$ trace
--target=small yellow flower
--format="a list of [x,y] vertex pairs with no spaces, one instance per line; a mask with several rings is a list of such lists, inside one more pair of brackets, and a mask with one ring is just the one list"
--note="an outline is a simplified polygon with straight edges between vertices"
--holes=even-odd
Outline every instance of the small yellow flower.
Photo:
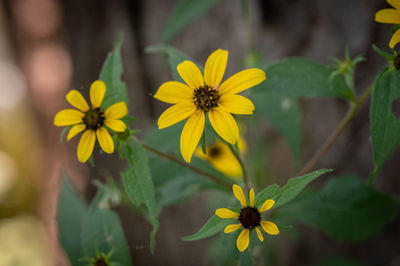
[[215,131],[228,143],[235,144],[239,138],[239,132],[237,124],[231,113],[236,114],[252,114],[255,108],[252,102],[243,96],[237,94],[256,85],[264,81],[266,77],[264,71],[255,68],[242,71],[229,78],[221,84],[228,58],[228,51],[218,49],[209,56],[206,62],[204,70],[204,78],[198,67],[192,61],[184,61],[177,66],[177,71],[186,84],[175,81],[166,82],[161,85],[154,97],[159,100],[174,105],[162,113],[158,120],[158,128],[162,129],[170,126],[188,118],[182,131],[180,142],[180,148],[182,156],[186,162],[190,162],[192,155],[195,150],[204,130],[205,116],[207,113],[210,122]]
[[110,135],[105,127],[106,126],[116,132],[124,132],[127,126],[121,119],[128,113],[126,103],[122,102],[115,103],[104,111],[101,107],[106,90],[106,86],[104,82],[97,80],[92,83],[90,89],[90,98],[92,105],[91,109],[88,104],[79,91],[75,90],[71,90],[66,96],[68,103],[80,110],[72,109],[67,109],[59,111],[55,116],[54,121],[54,125],[59,126],[72,126],[68,133],[67,140],[69,140],[84,130],[86,130],[83,134],[79,142],[77,152],[78,160],[83,163],[89,159],[93,151],[95,143],[96,137],[103,151],[107,153],[112,153],[114,150],[114,143]]
[[[242,178],[243,174],[241,166],[239,162],[227,144],[221,141],[217,141],[211,145],[206,147],[206,153],[205,155],[200,147],[196,149],[196,155],[201,158],[208,161],[213,167],[225,175],[231,178],[235,179]],[[238,142],[239,153],[244,153],[246,149],[246,145],[244,140],[241,137]]]
[[266,200],[260,208],[256,208],[254,200],[255,198],[254,191],[255,190],[251,189],[249,195],[250,203],[248,206],[243,192],[241,187],[235,184],[233,187],[233,192],[235,196],[241,204],[242,207],[239,213],[230,210],[226,208],[220,208],[216,210],[216,215],[221,218],[226,219],[236,219],[240,222],[237,224],[232,224],[225,227],[224,232],[226,233],[230,233],[240,228],[244,228],[237,238],[237,247],[240,252],[246,250],[249,244],[249,236],[252,229],[255,229],[258,237],[262,243],[264,239],[260,227],[267,233],[273,235],[279,234],[279,230],[275,223],[269,221],[265,221],[261,219],[261,214],[272,207],[274,205],[275,201],[271,199]]
[[[378,11],[375,15],[375,20],[376,22],[392,24],[400,24],[400,0],[387,0],[387,4],[388,2],[393,8],[383,9]],[[396,44],[400,42],[400,29],[398,29],[392,36],[389,44],[390,48],[393,48]]]

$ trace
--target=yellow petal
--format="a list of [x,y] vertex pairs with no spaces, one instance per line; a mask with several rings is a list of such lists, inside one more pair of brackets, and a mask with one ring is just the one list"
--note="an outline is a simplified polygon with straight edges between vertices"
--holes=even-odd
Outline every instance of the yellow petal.
[[86,101],[80,92],[76,90],[70,90],[66,96],[67,101],[73,106],[84,112],[88,110],[89,108],[89,107]]
[[96,132],[97,138],[99,142],[99,144],[103,151],[110,154],[111,153],[113,153],[114,149],[114,143],[110,135],[107,130],[103,127],[101,127],[96,130]]
[[82,122],[82,119],[84,115],[82,112],[75,109],[66,109],[59,111],[55,116],[54,121],[54,125],[57,126],[67,126],[77,124]]
[[180,141],[180,147],[181,153],[183,157],[186,162],[190,163],[192,155],[203,133],[205,121],[205,117],[203,111],[198,110],[190,116],[185,125],[182,131]]
[[86,125],[82,124],[78,124],[78,125],[73,126],[69,131],[67,138],[67,140],[70,140],[71,139],[82,131],[86,128]]
[[111,129],[116,132],[123,132],[127,128],[126,124],[122,121],[117,119],[106,119],[104,122],[105,125]]
[[237,124],[231,114],[225,111],[220,107],[217,107],[209,111],[209,119],[211,124],[214,129],[223,139],[229,143],[234,144],[238,141],[239,137],[239,132]]
[[101,104],[103,100],[106,90],[106,86],[104,82],[99,80],[95,80],[91,85],[90,90],[90,97],[92,105],[95,108],[100,107]]
[[249,244],[249,236],[250,230],[248,229],[244,229],[240,234],[237,239],[237,247],[240,252],[242,252],[247,249],[247,248]]
[[242,188],[238,185],[234,184],[233,187],[233,192],[235,196],[241,204],[243,208],[247,206],[247,204]]
[[399,10],[391,9],[383,9],[376,12],[375,16],[375,20],[376,22],[394,24],[399,24],[400,22],[400,12]]
[[261,226],[265,232],[272,235],[276,235],[279,234],[279,230],[275,223],[267,221],[262,221],[260,222]]
[[227,112],[237,114],[252,114],[255,109],[254,104],[247,98],[243,96],[234,94],[229,94],[225,95],[222,95],[220,99],[219,105]]
[[261,242],[263,242],[264,238],[261,231],[258,226],[256,227],[255,227],[257,234],[258,237]]
[[163,112],[160,116],[158,120],[158,125],[159,129],[162,129],[168,127],[181,121],[192,115],[195,111],[196,110],[196,106],[191,102],[182,102],[184,103],[179,103],[174,105]]
[[252,207],[254,207],[255,203],[254,205],[254,200],[255,196],[254,189],[252,188],[249,193],[250,205]]
[[239,214],[230,210],[226,208],[220,208],[215,211],[217,212],[215,212],[218,217],[225,219],[230,219],[230,218],[234,219],[238,219],[239,218]]
[[275,203],[275,201],[271,199],[267,199],[269,200],[266,200],[258,211],[261,213],[262,213],[271,208],[272,208],[272,207]]
[[207,86],[214,87],[218,85],[219,85],[223,77],[227,63],[228,57],[228,51],[220,49],[218,49],[209,56],[206,62],[204,70],[204,80]]
[[107,109],[104,114],[105,115],[105,119],[119,119],[127,115],[128,112],[126,103],[124,102],[119,102],[112,105],[108,108]]
[[87,161],[90,157],[93,151],[94,146],[95,144],[95,140],[96,138],[94,130],[89,129],[84,132],[79,142],[77,150],[78,160],[83,163]]
[[238,223],[240,224],[232,224],[225,227],[224,232],[225,233],[230,233],[237,230],[238,229],[242,227],[242,224]]
[[398,10],[400,10],[400,1],[398,0],[387,0],[387,4],[388,3],[392,6]]
[[235,94],[257,85],[266,79],[265,72],[260,69],[254,68],[245,70],[244,70],[232,76],[222,83],[219,89],[221,94]]
[[204,81],[201,72],[197,66],[192,62],[187,60],[181,63],[177,66],[177,70],[179,74],[186,83],[190,87],[193,89],[201,87],[204,85]]
[[[221,141],[218,141],[210,147],[207,147],[205,156],[202,152],[203,156],[199,155],[199,153],[196,153],[198,156],[209,161],[214,168],[221,172],[225,175],[232,178],[240,178],[243,174],[241,166],[237,159],[230,149],[226,144]],[[213,157],[213,153],[212,149],[219,149],[219,154]],[[201,151],[201,147],[197,149]]]
[[400,29],[396,31],[392,36],[389,44],[390,48],[394,48],[395,45],[400,42]]
[[155,95],[153,97],[157,99],[164,102],[174,104],[182,102],[189,101],[193,100],[193,92],[194,90],[186,85],[180,82],[174,81],[170,81],[162,84]]

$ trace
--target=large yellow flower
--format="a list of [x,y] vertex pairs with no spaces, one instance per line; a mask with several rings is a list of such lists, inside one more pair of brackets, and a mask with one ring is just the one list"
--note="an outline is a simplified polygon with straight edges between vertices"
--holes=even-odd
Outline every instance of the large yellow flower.
[[[201,158],[208,161],[213,167],[225,175],[229,177],[234,179],[241,178],[243,174],[242,168],[239,162],[227,144],[221,141],[217,141],[211,145],[206,147],[206,154],[203,153],[202,148],[198,147],[196,150],[196,155]],[[240,137],[238,143],[239,152],[243,154],[246,150],[246,146],[245,141]]]
[[84,130],[86,130],[83,134],[79,142],[77,152],[78,160],[83,163],[89,159],[93,151],[95,143],[96,137],[103,151],[107,153],[112,153],[114,150],[114,143],[105,126],[117,132],[124,132],[127,126],[121,119],[128,113],[126,103],[122,102],[115,103],[104,111],[101,107],[106,90],[106,86],[104,82],[97,80],[92,83],[90,89],[90,98],[92,105],[91,109],[88,104],[79,91],[75,90],[71,90],[66,96],[68,103],[80,110],[72,109],[67,109],[59,111],[55,116],[54,121],[54,125],[59,126],[72,126],[68,133],[67,140],[69,140]]
[[249,244],[249,238],[251,230],[255,228],[258,238],[262,243],[264,239],[260,227],[267,233],[273,235],[279,234],[279,230],[275,223],[269,221],[265,221],[261,219],[261,214],[272,207],[274,205],[275,201],[271,199],[266,200],[260,208],[256,208],[254,200],[255,198],[254,191],[255,190],[251,189],[249,195],[250,205],[248,205],[242,189],[241,187],[235,184],[233,187],[233,192],[235,196],[241,204],[242,208],[239,213],[238,213],[226,208],[220,208],[216,210],[216,215],[221,218],[228,219],[236,219],[240,222],[237,224],[232,224],[225,227],[224,232],[226,233],[230,233],[240,228],[244,228],[237,238],[237,247],[240,252],[246,250]]
[[221,84],[228,58],[228,51],[219,49],[212,53],[207,59],[204,70],[204,78],[198,67],[192,61],[184,61],[177,66],[177,71],[186,84],[175,81],[166,82],[161,85],[154,97],[159,100],[174,105],[162,113],[158,121],[158,128],[162,129],[170,126],[188,118],[183,129],[181,134],[180,145],[181,154],[186,162],[190,162],[193,153],[203,133],[205,121],[205,114],[208,114],[209,121],[216,132],[228,143],[235,144],[239,138],[239,132],[237,124],[231,113],[236,114],[252,114],[255,108],[252,102],[245,97],[237,94],[262,82],[266,77],[264,71],[255,68],[242,71],[229,78]]
[[[395,8],[393,8],[383,9],[378,11],[375,15],[375,21],[382,23],[395,24],[400,24],[400,0],[387,0],[387,4],[388,3]],[[398,29],[392,36],[389,44],[390,48],[393,48],[396,44],[400,42],[400,29]]]

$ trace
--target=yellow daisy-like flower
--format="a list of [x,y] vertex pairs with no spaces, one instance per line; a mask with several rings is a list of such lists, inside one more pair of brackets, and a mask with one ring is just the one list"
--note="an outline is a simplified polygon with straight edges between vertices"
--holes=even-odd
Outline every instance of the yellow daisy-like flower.
[[66,99],[70,104],[78,109],[67,109],[59,111],[55,116],[54,121],[54,125],[59,126],[72,126],[68,133],[67,140],[71,139],[79,133],[85,130],[79,142],[77,150],[78,160],[83,163],[89,159],[93,151],[95,143],[96,137],[103,151],[111,154],[114,150],[114,143],[105,126],[117,132],[124,132],[127,126],[121,119],[128,113],[127,107],[125,102],[119,102],[112,105],[104,111],[101,107],[106,90],[106,86],[104,82],[97,80],[92,83],[90,89],[90,98],[92,105],[91,109],[88,104],[80,92],[76,90],[72,90],[66,95]]
[[[242,178],[243,174],[242,168],[239,162],[227,144],[221,141],[217,141],[211,145],[206,147],[206,151],[205,155],[200,147],[196,149],[196,155],[201,158],[208,161],[213,167],[225,175],[231,178],[235,179]],[[241,137],[238,142],[239,153],[244,153],[246,149],[246,145],[244,140]]]
[[[375,20],[376,22],[392,24],[400,24],[400,0],[387,0],[387,3],[391,5],[393,8],[383,9],[378,11],[375,15]],[[400,29],[398,29],[392,36],[389,44],[390,48],[393,48],[396,44],[400,42]]]
[[158,128],[162,129],[170,126],[188,118],[183,129],[181,134],[180,145],[181,154],[186,162],[190,162],[192,155],[195,150],[204,130],[205,120],[205,114],[208,114],[209,121],[216,132],[228,143],[235,144],[239,138],[239,132],[237,124],[235,120],[231,114],[252,114],[255,108],[252,102],[243,96],[237,94],[260,83],[266,79],[265,72],[255,68],[242,71],[229,78],[221,84],[228,58],[228,51],[218,49],[209,56],[206,62],[204,70],[204,77],[198,67],[192,61],[184,61],[177,66],[177,71],[186,84],[175,81],[166,82],[161,85],[154,97],[159,100],[174,105],[162,113],[158,120]]
[[269,221],[265,221],[261,219],[261,214],[272,207],[274,205],[275,201],[271,199],[265,201],[260,208],[256,208],[254,201],[255,197],[253,188],[251,189],[249,195],[250,203],[248,206],[245,196],[241,187],[235,184],[233,187],[233,192],[235,196],[241,204],[242,207],[239,213],[230,210],[226,208],[220,208],[216,210],[216,215],[221,218],[226,219],[236,219],[240,222],[237,224],[232,224],[225,227],[224,233],[230,233],[240,228],[244,228],[237,238],[237,247],[240,252],[246,250],[249,244],[249,238],[251,230],[255,228],[258,238],[262,243],[264,239],[260,227],[267,233],[273,235],[279,234],[279,230],[275,223]]

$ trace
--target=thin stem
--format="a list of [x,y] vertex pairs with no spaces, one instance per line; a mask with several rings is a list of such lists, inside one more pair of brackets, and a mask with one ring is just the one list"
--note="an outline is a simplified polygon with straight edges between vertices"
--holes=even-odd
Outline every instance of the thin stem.
[[344,130],[354,117],[356,113],[360,107],[368,98],[372,90],[372,86],[365,90],[359,99],[354,103],[352,103],[348,111],[342,120],[330,136],[321,147],[317,152],[306,164],[297,175],[298,176],[304,175],[312,170],[319,161],[331,147]]
[[243,0],[241,1],[242,7],[242,15],[245,20],[247,33],[247,37],[246,52],[247,55],[251,52],[253,51],[253,32],[251,15],[250,10],[250,1],[248,0]]
[[156,154],[161,157],[166,159],[179,165],[199,174],[210,179],[215,182],[230,189],[231,189],[232,186],[233,185],[223,180],[212,174],[206,172],[196,167],[182,161],[157,149],[142,142],[142,146],[146,149]]
[[249,184],[248,175],[243,161],[239,153],[236,149],[233,148],[232,144],[228,144],[229,147],[232,152],[238,161],[242,169],[243,174],[243,178],[245,191],[249,191]]

